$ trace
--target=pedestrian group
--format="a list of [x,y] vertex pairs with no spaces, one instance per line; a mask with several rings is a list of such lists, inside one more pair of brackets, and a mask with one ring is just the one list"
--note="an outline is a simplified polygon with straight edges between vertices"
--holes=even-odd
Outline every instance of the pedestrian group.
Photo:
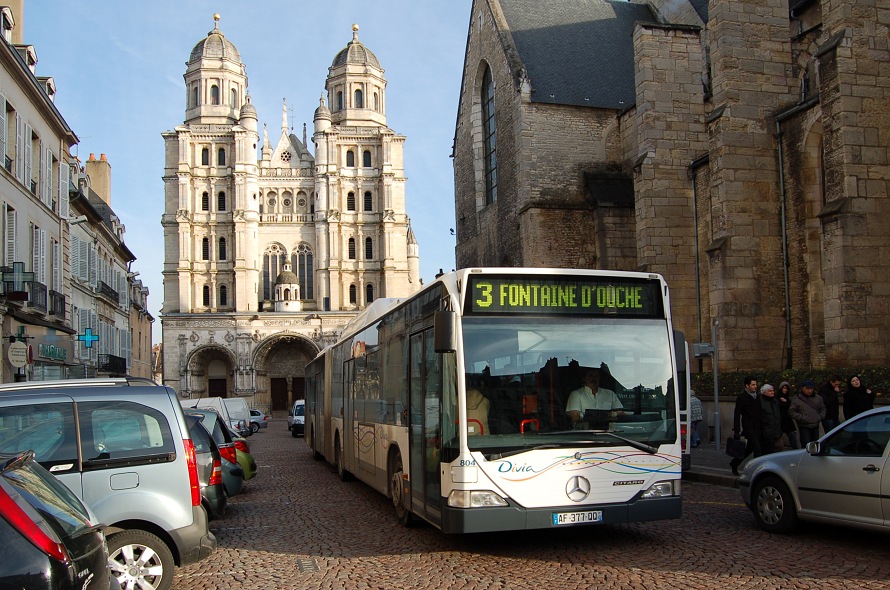
[[[849,419],[862,412],[872,409],[876,393],[864,386],[860,376],[854,375],[849,378],[846,390],[841,397],[841,376],[833,375],[817,390],[812,380],[804,380],[799,385],[799,392],[793,396],[791,384],[786,381],[781,382],[777,391],[771,384],[764,384],[758,389],[757,379],[752,376],[744,377],[744,390],[736,397],[733,421],[733,435],[735,439],[744,438],[746,442],[744,456],[732,459],[730,466],[734,474],[738,475],[738,467],[750,454],[755,457],[784,450],[786,438],[789,448],[798,449],[819,438],[820,426],[824,432],[828,432],[840,423],[840,400],[843,396],[843,419]],[[693,446],[697,446],[696,426],[693,415]]]

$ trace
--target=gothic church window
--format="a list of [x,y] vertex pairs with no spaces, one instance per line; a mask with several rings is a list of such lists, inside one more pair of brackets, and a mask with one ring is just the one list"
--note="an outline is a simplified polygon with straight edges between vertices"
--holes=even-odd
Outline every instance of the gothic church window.
[[204,166],[208,166],[209,164],[209,149],[205,147],[206,148],[202,148],[201,155],[201,165]]
[[379,112],[380,108],[379,107],[379,96],[377,92],[373,92],[373,106],[374,110]]
[[372,238],[368,237],[365,241],[365,260],[373,260],[373,243]]
[[354,304],[357,302],[357,289],[355,285],[354,284],[349,286],[349,303]]
[[219,306],[228,306],[227,299],[227,288],[224,284],[219,287]]
[[337,93],[337,109],[338,111],[343,110],[343,95],[342,91]]
[[202,196],[201,209],[203,211],[209,211],[209,193],[207,192],[203,192]]
[[284,250],[279,244],[272,244],[266,248],[263,259],[262,290],[262,300],[271,300],[274,287],[274,281],[280,273],[284,262],[288,259]]
[[497,199],[497,172],[496,149],[495,105],[494,92],[494,84],[490,68],[486,66],[482,81],[481,96],[483,132],[484,169],[485,177],[485,198],[486,204],[494,203]]
[[226,239],[223,237],[219,239],[219,260],[222,261],[226,260],[227,258]]
[[368,168],[372,167],[371,166],[371,153],[369,150],[365,150],[364,152],[363,150],[363,167]]
[[198,87],[194,87],[193,89],[192,96],[192,106],[194,107],[198,107],[199,105],[199,91]]
[[220,191],[218,194],[218,211],[226,211],[226,195],[224,191]]
[[356,244],[354,238],[349,238],[348,243],[348,257],[351,261],[356,259]]
[[310,300],[314,298],[314,261],[312,251],[308,244],[302,243],[296,247],[296,253],[292,255],[292,267],[298,278],[298,282],[300,286],[300,292],[303,299]]
[[218,153],[218,165],[221,166],[225,166],[226,162],[226,153],[224,148],[219,148]]
[[210,260],[209,245],[209,239],[205,237],[202,240],[202,260]]
[[363,93],[361,89],[356,89],[354,95],[354,108],[364,108],[363,99]]
[[220,91],[218,85],[211,85],[211,105],[220,105]]
[[373,210],[372,203],[373,199],[372,198],[372,193],[369,191],[365,191],[364,196],[364,212],[370,212]]
[[355,167],[355,152],[351,150],[348,150],[346,156],[346,166],[349,167]]
[[355,193],[350,191],[347,196],[347,211],[356,211],[356,206]]
[[374,287],[372,284],[368,284],[367,286],[366,284],[366,304],[368,304],[374,301]]
[[235,108],[239,107],[238,106],[237,94],[237,90],[233,88],[231,91],[231,106]]
[[208,307],[210,306],[210,287],[205,285],[202,290],[202,302],[203,306]]

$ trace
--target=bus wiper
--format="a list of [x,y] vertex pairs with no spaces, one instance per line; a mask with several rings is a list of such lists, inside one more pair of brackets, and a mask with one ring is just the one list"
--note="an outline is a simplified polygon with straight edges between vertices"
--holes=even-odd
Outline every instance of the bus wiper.
[[543,444],[531,447],[523,448],[492,455],[486,458],[490,461],[493,460],[497,460],[523,453],[525,452],[537,450],[559,448],[567,444]]
[[[620,440],[637,449],[651,454],[655,454],[659,451],[657,448],[644,443],[623,437],[607,430],[566,430],[568,431],[553,432],[548,434],[604,434]],[[595,442],[593,441],[582,441],[585,442]]]

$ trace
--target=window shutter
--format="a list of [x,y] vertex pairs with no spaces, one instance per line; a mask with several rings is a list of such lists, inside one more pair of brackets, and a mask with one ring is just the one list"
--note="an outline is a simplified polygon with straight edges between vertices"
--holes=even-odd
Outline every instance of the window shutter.
[[49,148],[45,148],[45,153],[44,164],[41,177],[44,187],[45,201],[48,207],[54,211],[57,209],[53,206],[52,181],[53,177],[52,172],[52,167],[53,159],[52,152]]
[[[79,309],[78,326],[78,335],[86,334],[86,329],[90,327],[90,311],[87,309]],[[85,342],[79,340],[78,343],[77,348],[80,358],[87,358],[89,357]]]
[[63,220],[68,219],[69,213],[69,191],[68,187],[69,183],[69,169],[66,162],[60,162],[59,171],[59,214]]
[[5,266],[11,266],[16,260],[16,211],[8,209],[6,211],[6,226],[5,228],[6,234],[5,247],[6,245],[5,260]]
[[89,272],[88,278],[89,282],[92,287],[97,287],[98,274],[96,245],[93,243],[88,243],[88,253],[89,257],[88,274]]
[[[97,313],[90,310],[89,314],[89,319],[90,327],[94,335],[97,335],[101,338],[99,331],[98,320]],[[90,351],[90,359],[96,363],[98,359],[99,349],[99,342],[94,342]]]
[[80,239],[79,258],[78,278],[85,282],[89,282],[90,274],[90,266],[89,247],[90,245],[88,240]]
[[38,153],[37,157],[38,163],[37,175],[38,179],[37,186],[37,195],[41,202],[47,205],[46,192],[46,181],[47,179],[44,173],[46,166],[46,149],[41,139],[38,146]]
[[47,232],[43,229],[37,229],[39,249],[38,281],[44,285],[47,285],[47,267],[46,263],[47,255]]
[[40,244],[39,240],[40,230],[37,226],[30,224],[31,242],[31,247],[32,261],[31,270],[34,274],[35,279],[40,282],[39,272],[40,260]]
[[6,101],[5,96],[0,95],[0,166],[5,166],[5,159],[7,151],[6,141],[7,142],[8,123],[6,108]]
[[62,285],[61,266],[62,268],[61,257],[61,245],[59,241],[53,239],[52,246],[52,261],[53,269],[52,267],[53,279],[51,288],[61,293],[63,290]]
[[24,124],[24,131],[23,141],[24,153],[24,171],[23,178],[21,179],[27,190],[30,190],[30,185],[33,175],[33,160],[34,156],[33,151],[33,147],[31,140],[33,132],[32,127],[28,124]]
[[16,115],[16,176],[19,181],[23,183],[24,171],[24,143],[23,139],[24,135],[24,122],[21,116],[17,112]]
[[70,252],[71,262],[71,272],[73,277],[80,278],[80,271],[79,267],[80,263],[80,248],[81,242],[80,237],[76,235],[71,235],[71,242]]

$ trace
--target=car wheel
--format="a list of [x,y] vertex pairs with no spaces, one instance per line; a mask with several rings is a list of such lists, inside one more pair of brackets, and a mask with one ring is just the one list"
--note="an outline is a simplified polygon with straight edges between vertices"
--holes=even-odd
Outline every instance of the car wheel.
[[411,526],[414,521],[413,514],[406,505],[404,475],[402,459],[400,454],[396,454],[392,459],[389,471],[389,494],[393,504],[398,522],[403,526]]
[[789,533],[797,526],[797,516],[794,500],[788,487],[782,480],[776,477],[767,477],[757,482],[753,490],[753,498],[752,507],[756,523],[763,530],[773,533]]
[[297,438],[298,437],[297,430],[295,426],[291,426],[290,428],[292,437],[295,438]]
[[254,422],[251,422],[251,424],[250,428],[252,433],[255,434],[258,432],[259,428],[260,428],[258,424]]
[[168,590],[172,583],[174,572],[174,561],[171,551],[163,541],[155,535],[142,530],[127,530],[108,536],[107,541],[109,553],[109,568],[123,590],[140,589]]

